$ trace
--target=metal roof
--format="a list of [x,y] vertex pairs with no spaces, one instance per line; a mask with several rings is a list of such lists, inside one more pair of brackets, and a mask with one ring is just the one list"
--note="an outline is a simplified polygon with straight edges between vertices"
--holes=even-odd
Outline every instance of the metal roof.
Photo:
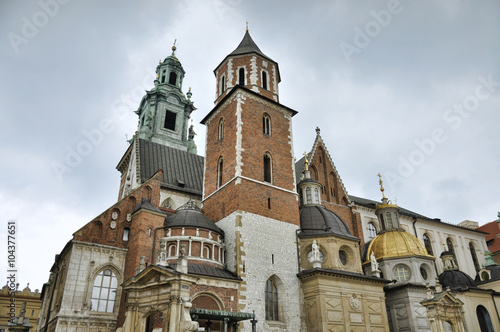
[[[192,274],[208,276],[220,278],[238,280],[242,279],[236,275],[228,270],[215,267],[206,265],[198,264],[188,264],[188,274]],[[175,269],[177,264],[169,264],[169,266]]]

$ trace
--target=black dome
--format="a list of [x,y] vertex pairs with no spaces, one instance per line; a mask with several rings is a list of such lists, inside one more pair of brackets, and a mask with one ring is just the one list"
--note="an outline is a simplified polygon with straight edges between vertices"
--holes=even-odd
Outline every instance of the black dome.
[[438,276],[439,282],[443,288],[449,287],[453,290],[454,289],[458,289],[468,287],[476,287],[476,286],[472,278],[467,274],[461,271],[455,269],[453,270],[446,270]]
[[[483,280],[489,282],[500,279],[500,266],[496,265],[491,265],[483,268],[483,270],[489,270],[490,272],[490,276],[491,276],[489,280]],[[475,280],[477,282],[481,282],[479,274],[477,274]]]
[[221,229],[216,226],[214,222],[213,222],[203,214],[199,208],[192,202],[188,202],[175,211],[177,213],[172,214],[165,218],[164,227],[182,227],[201,228],[209,230],[217,233],[223,235],[224,233]]
[[356,240],[360,240],[351,234],[346,224],[338,215],[322,206],[304,206],[300,208],[300,223],[301,231],[298,236],[303,236],[334,235]]

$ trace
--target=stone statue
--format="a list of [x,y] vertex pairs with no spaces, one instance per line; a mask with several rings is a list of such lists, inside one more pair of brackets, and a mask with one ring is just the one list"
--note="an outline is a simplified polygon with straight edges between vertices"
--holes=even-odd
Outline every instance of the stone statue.
[[189,127],[189,131],[188,138],[189,140],[193,140],[196,134],[194,130],[194,125],[192,125]]
[[317,240],[314,240],[312,246],[312,258],[311,260],[312,262],[317,261],[321,261],[320,256],[319,247],[316,241]]
[[374,253],[372,252],[370,257],[371,261],[371,267],[372,271],[374,271],[378,270],[379,266],[379,264],[376,259]]

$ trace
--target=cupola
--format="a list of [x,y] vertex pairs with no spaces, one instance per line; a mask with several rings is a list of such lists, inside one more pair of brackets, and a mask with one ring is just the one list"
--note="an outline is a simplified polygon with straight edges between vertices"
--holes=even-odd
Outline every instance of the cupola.
[[163,85],[167,85],[182,89],[182,83],[185,73],[181,63],[175,55],[176,47],[174,42],[174,46],[172,46],[172,54],[165,58],[163,62],[160,60],[156,70],[157,77],[155,81],[155,85],[157,84],[161,86]]
[[400,229],[398,206],[394,204],[389,200],[385,197],[383,184],[382,177],[379,172],[378,176],[379,178],[380,189],[383,196],[382,200],[382,204],[377,204],[376,207],[375,212],[378,218],[383,232],[384,230],[388,231],[391,230]]

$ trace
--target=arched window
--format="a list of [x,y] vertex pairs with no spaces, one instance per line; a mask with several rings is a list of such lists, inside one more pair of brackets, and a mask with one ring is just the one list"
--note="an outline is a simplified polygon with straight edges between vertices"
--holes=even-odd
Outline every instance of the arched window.
[[263,158],[264,174],[264,182],[267,182],[271,183],[272,181],[272,163],[271,156],[268,154],[270,153],[266,153]]
[[385,230],[386,229],[384,219],[384,217],[382,213],[380,215],[380,224],[382,228],[382,230]]
[[387,229],[389,229],[393,228],[393,225],[392,216],[390,212],[388,212],[386,213],[387,225]]
[[449,238],[447,238],[446,242],[448,249],[453,255],[455,259],[454,260],[457,266],[458,266],[458,262],[455,251],[454,250],[454,246],[452,240]]
[[374,238],[377,234],[377,230],[375,226],[372,222],[369,222],[367,226],[369,238]]
[[220,87],[219,94],[220,94],[224,93],[225,89],[225,75],[222,75],[221,78]]
[[315,198],[315,204],[320,204],[320,199],[319,192],[318,188],[314,188]]
[[210,248],[207,246],[205,246],[203,247],[202,258],[205,258],[210,259]]
[[429,237],[427,234],[424,234],[423,237],[424,245],[428,253],[428,254],[433,255],[433,252],[430,238]]
[[266,89],[267,91],[267,73],[264,71],[262,71],[262,85],[263,89]]
[[306,190],[306,204],[311,204],[312,202],[311,192],[311,188],[309,187],[307,187]]
[[166,70],[163,70],[162,74],[161,83],[165,83],[166,75]]
[[169,76],[169,82],[167,83],[174,85],[176,85],[177,78],[177,74],[175,72],[171,72]]
[[244,68],[240,68],[239,71],[239,85],[241,85],[241,86],[245,85],[245,70]]
[[266,320],[272,320],[276,321],[279,320],[278,294],[278,290],[276,284],[272,279],[268,279],[266,283],[265,292],[265,301]]
[[223,182],[223,160],[221,156],[218,161],[217,178],[217,188],[219,188],[222,186]]
[[175,257],[177,253],[176,252],[176,246],[177,245],[173,244],[169,246],[168,256],[171,257]]
[[476,312],[481,332],[493,332],[494,330],[493,328],[491,319],[489,314],[487,310],[484,306],[480,305],[476,308]]
[[224,136],[224,121],[222,117],[219,122],[218,131],[218,136],[219,140],[222,140]]
[[271,121],[270,117],[266,112],[263,117],[263,133],[267,135],[271,135]]
[[123,235],[123,236],[122,240],[124,241],[128,241],[129,239],[130,232],[130,228],[126,227],[128,228],[124,228]]
[[113,313],[117,289],[118,285],[118,281],[116,276],[109,268],[100,272],[96,277],[94,281],[91,300],[91,311],[105,312],[109,313]]
[[473,244],[471,243],[469,243],[469,248],[473,262],[476,272],[477,272],[481,269],[479,264],[476,252],[476,250]]

